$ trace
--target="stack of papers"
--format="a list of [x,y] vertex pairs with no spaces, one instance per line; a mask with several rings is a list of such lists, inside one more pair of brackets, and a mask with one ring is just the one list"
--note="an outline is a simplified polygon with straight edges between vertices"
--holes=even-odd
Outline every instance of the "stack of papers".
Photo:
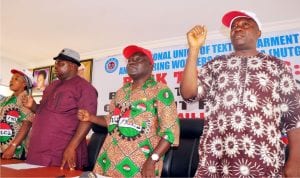
[[5,167],[18,170],[25,169],[30,169],[35,168],[46,167],[44,166],[36,165],[24,163],[16,163],[14,164],[9,164],[1,165],[1,167]]

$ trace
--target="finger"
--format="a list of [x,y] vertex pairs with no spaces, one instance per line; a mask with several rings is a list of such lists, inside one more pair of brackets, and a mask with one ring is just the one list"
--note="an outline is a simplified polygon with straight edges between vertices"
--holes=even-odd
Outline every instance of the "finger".
[[206,26],[203,27],[204,33],[205,37],[207,34],[207,30]]
[[193,31],[196,33],[201,33],[203,30],[203,26],[199,25],[198,25],[194,27]]
[[200,29],[204,26],[200,25],[197,25],[193,28],[196,29]]
[[199,26],[195,26],[187,32],[187,35],[194,35],[196,31],[196,30],[198,27]]
[[195,34],[197,34],[199,30],[199,27],[197,25],[196,27],[192,29],[192,33]]
[[201,26],[197,26],[194,30],[195,33],[197,34],[201,34],[202,30],[202,27]]
[[27,97],[23,96],[22,96],[21,100],[23,101],[21,102],[26,102]]
[[67,160],[63,159],[62,164],[60,168],[61,169],[63,169],[65,165],[66,161]]
[[73,159],[72,159],[68,161],[68,165],[70,169],[70,170],[74,170],[74,169],[76,166]]

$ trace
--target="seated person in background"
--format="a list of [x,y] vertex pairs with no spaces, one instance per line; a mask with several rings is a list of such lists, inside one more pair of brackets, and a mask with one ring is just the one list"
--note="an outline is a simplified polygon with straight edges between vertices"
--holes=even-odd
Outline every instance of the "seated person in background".
[[61,168],[67,167],[71,169],[81,169],[88,165],[87,154],[87,149],[86,136],[90,129],[91,124],[87,122],[80,122],[77,117],[78,108],[83,108],[96,115],[97,103],[97,91],[91,84],[77,75],[77,71],[80,64],[80,57],[78,53],[71,49],[65,48],[60,52],[58,56],[54,58],[55,62],[55,72],[59,80],[53,81],[45,90],[39,105],[30,97],[24,97],[23,104],[32,110],[35,114],[34,122],[32,126],[26,163],[48,166],[61,166]]
[[27,70],[20,71],[14,69],[10,71],[13,75],[10,81],[9,87],[13,94],[8,97],[3,97],[0,101],[0,116],[1,124],[0,122],[1,130],[0,138],[1,144],[0,151],[3,159],[10,159],[12,158],[25,159],[25,143],[22,142],[26,137],[31,127],[32,117],[33,119],[33,113],[28,109],[23,106],[21,100],[22,96],[26,96],[32,88],[32,74]]
[[104,118],[97,117],[84,110],[79,110],[78,116],[81,121],[89,121],[107,127],[109,133],[100,151],[96,164],[93,171],[102,175],[114,177],[149,177],[160,176],[163,163],[162,157],[168,150],[172,146],[177,146],[179,142],[179,122],[177,115],[174,97],[170,89],[164,84],[155,81],[151,75],[152,73],[154,61],[149,50],[133,45],[127,47],[123,50],[123,54],[128,60],[127,67],[128,75],[134,80],[130,83],[127,83],[117,91],[115,98],[111,101],[109,114]]

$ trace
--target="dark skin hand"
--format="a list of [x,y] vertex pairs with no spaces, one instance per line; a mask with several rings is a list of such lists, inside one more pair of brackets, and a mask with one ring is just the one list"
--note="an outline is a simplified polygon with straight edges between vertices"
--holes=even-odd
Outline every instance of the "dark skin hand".
[[[155,177],[155,167],[156,161],[153,161],[150,156],[145,162],[143,165],[141,172],[142,177]],[[162,138],[159,142],[155,149],[154,149],[153,153],[157,153],[160,157],[166,153],[169,149],[171,145],[171,144],[164,139]]]
[[62,170],[65,166],[66,165],[71,169],[69,170],[74,170],[76,167],[76,160],[77,162],[76,155],[76,149],[82,140],[85,139],[86,136],[91,127],[91,123],[89,122],[80,122],[75,134],[70,142],[66,148],[63,154],[63,158],[61,166],[61,168]]
[[63,169],[65,165],[69,165],[67,166],[71,169],[69,170],[74,170],[76,166],[76,153],[75,148],[68,146],[65,150],[63,154],[63,158],[61,166],[61,169]]
[[33,124],[29,121],[24,121],[23,120],[22,125],[17,135],[13,141],[11,142],[17,145],[15,145],[15,146],[11,144],[3,153],[2,158],[5,159],[12,159],[13,156],[15,152],[17,146],[21,144],[21,143],[26,137],[31,127],[31,124]]
[[105,118],[102,116],[97,116],[90,114],[87,110],[81,109],[80,108],[77,114],[79,120],[85,122],[89,122],[94,123],[101,126],[106,127],[107,127],[107,124]]
[[289,145],[288,143],[289,149],[289,154],[288,159],[285,165],[284,170],[284,177],[300,177],[300,144],[299,140],[300,136],[300,128],[299,128],[289,131],[288,133]]
[[11,145],[3,152],[2,157],[2,159],[12,159],[13,156],[15,152],[16,146]]
[[156,161],[154,161],[150,158],[151,159],[147,159],[142,168],[142,173],[141,171],[142,177],[148,178],[146,177],[155,177],[155,167]]

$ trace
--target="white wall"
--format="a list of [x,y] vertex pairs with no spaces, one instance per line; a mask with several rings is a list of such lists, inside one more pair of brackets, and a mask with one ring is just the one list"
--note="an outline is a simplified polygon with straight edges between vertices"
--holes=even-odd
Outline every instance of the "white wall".
[[[25,66],[18,63],[8,58],[1,56],[0,59],[0,85],[8,86],[9,81],[11,76],[10,71],[13,68],[30,68],[30,65]],[[281,31],[295,29],[300,29],[300,19],[296,19],[294,20],[281,21],[273,23],[263,24],[263,33],[266,33],[276,31]],[[150,41],[139,43],[137,44],[147,48],[152,49],[181,44],[186,44],[186,36],[182,34],[182,36],[154,41]],[[117,47],[112,49],[96,50],[91,52],[85,53],[81,53],[81,59],[88,59],[92,58],[97,59],[113,55],[118,54],[123,50],[123,47]],[[208,34],[207,41],[223,38],[228,32],[223,30],[220,34],[220,31],[213,31]],[[38,66],[33,66],[33,68],[43,67],[49,65],[48,61],[45,61],[45,64],[41,64]],[[54,62],[51,64],[50,65],[54,65]]]

